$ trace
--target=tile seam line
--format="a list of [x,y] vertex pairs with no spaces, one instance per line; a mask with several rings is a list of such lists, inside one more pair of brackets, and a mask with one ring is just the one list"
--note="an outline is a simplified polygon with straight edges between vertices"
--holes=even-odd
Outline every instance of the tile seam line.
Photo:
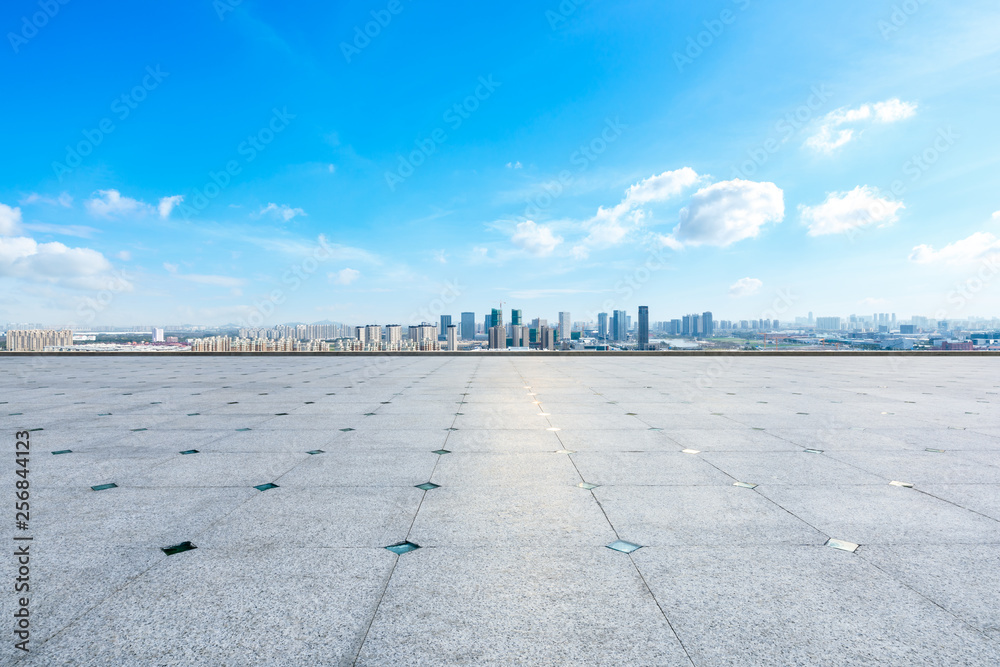
[[[370,619],[353,658],[351,665],[356,665],[359,660],[368,636],[373,625],[376,619],[381,605],[390,584],[401,555],[396,553],[396,559],[387,577],[381,593],[373,611]],[[414,514],[404,539],[408,541],[417,517],[428,492],[424,490]],[[478,370],[482,360],[479,360],[476,367],[473,371],[472,376],[469,381],[470,385]],[[442,457],[438,456],[431,473],[431,477]],[[445,444],[450,436],[451,431],[446,431]],[[457,415],[453,419],[453,425],[457,419]]]

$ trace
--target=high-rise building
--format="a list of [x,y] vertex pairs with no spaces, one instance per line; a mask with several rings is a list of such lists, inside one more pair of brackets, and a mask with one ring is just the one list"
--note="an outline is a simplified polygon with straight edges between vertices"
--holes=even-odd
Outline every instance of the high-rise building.
[[645,350],[649,348],[649,331],[648,308],[647,306],[639,306],[638,315],[638,330],[637,334],[639,350]]
[[840,331],[842,327],[842,322],[840,317],[819,317],[815,319],[816,328],[819,330],[832,331]]
[[497,350],[506,349],[506,343],[507,339],[506,334],[506,328],[503,326],[492,326],[489,330],[489,348],[492,350]]
[[441,335],[445,335],[449,326],[451,326],[452,322],[452,315],[440,315],[440,324],[439,331]]
[[702,322],[701,330],[704,336],[711,336],[714,332],[713,312],[707,311],[702,314]]
[[523,311],[520,309],[511,309],[511,322],[512,326],[517,326],[523,324]]
[[598,329],[597,334],[599,339],[606,340],[608,337],[609,332],[608,327],[608,313],[603,312],[598,314]]
[[503,313],[502,309],[492,309],[491,314],[489,319],[490,327],[499,326],[504,326]]
[[522,324],[512,325],[511,347],[530,347],[530,328]]
[[385,326],[385,335],[386,349],[392,351],[399,351],[402,347],[402,325],[395,324]]
[[447,351],[458,351],[457,340],[457,326],[450,324],[447,325],[446,332]]
[[571,314],[568,312],[559,312],[559,336],[560,340],[570,340],[572,327]]
[[555,331],[546,325],[542,325],[538,330],[538,337],[541,350],[554,350],[556,346],[555,335]]
[[164,342],[164,329],[153,327],[152,330],[152,342]]
[[464,340],[475,340],[475,331],[476,325],[474,312],[463,312],[461,316],[461,338]]
[[614,310],[612,316],[611,331],[611,339],[617,341],[625,341],[628,339],[627,318],[627,313],[622,310]]

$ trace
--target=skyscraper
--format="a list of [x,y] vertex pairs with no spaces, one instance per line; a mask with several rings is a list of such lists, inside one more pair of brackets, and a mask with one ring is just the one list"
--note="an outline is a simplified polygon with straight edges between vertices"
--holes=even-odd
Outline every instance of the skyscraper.
[[449,323],[446,329],[446,338],[448,351],[457,351],[457,327]]
[[443,335],[447,333],[448,327],[452,325],[452,315],[440,315],[440,323],[439,332]]
[[702,322],[701,331],[706,336],[711,336],[714,332],[713,312],[707,311],[702,314]]
[[560,340],[567,340],[571,339],[571,327],[572,329],[571,314],[568,312],[559,312],[559,336]]
[[461,338],[464,340],[475,340],[475,331],[476,325],[474,312],[463,312],[461,316]]
[[639,306],[638,319],[638,350],[646,350],[649,346],[649,331],[648,308],[647,306]]
[[506,349],[506,343],[507,339],[506,334],[506,328],[503,326],[491,326],[488,333],[489,339],[489,347],[491,350]]
[[627,313],[623,310],[614,310],[612,318],[612,329],[611,336],[614,341],[624,341],[628,339],[627,330]]
[[604,340],[608,339],[608,315],[606,312],[598,313],[598,338]]
[[513,309],[511,312],[511,322],[512,326],[517,326],[523,324],[523,311],[520,309]]

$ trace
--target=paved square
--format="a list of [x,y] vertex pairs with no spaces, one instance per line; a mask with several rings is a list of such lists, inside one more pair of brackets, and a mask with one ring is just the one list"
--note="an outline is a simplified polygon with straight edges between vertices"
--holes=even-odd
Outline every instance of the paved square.
[[[12,555],[15,536],[31,535],[30,654],[13,649],[15,558],[3,558],[1,663],[29,665],[214,664],[620,664],[669,665],[1000,664],[1000,359],[932,357],[704,357],[441,355],[400,356],[0,357],[0,423],[11,455],[17,431],[30,429],[31,528],[14,528],[15,458],[0,468],[0,497],[10,513],[0,533]],[[861,545],[854,553],[826,545],[832,539]],[[629,553],[607,548],[619,540],[640,546]],[[162,549],[186,542],[196,547],[168,555]]]

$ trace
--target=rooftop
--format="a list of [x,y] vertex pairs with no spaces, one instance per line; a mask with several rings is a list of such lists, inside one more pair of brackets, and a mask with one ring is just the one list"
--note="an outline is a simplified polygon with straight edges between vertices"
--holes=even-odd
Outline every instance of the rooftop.
[[[0,410],[8,451],[0,495],[13,514],[15,431],[30,429],[30,528],[15,531],[13,515],[4,522],[4,538],[31,536],[31,653],[23,655],[9,638],[0,647],[0,662],[26,664],[562,664],[999,664],[1000,653],[1000,359],[985,357],[807,357],[453,356],[1,357]],[[18,598],[7,583],[0,602],[9,633]],[[8,555],[3,566],[11,582],[16,562]]]

